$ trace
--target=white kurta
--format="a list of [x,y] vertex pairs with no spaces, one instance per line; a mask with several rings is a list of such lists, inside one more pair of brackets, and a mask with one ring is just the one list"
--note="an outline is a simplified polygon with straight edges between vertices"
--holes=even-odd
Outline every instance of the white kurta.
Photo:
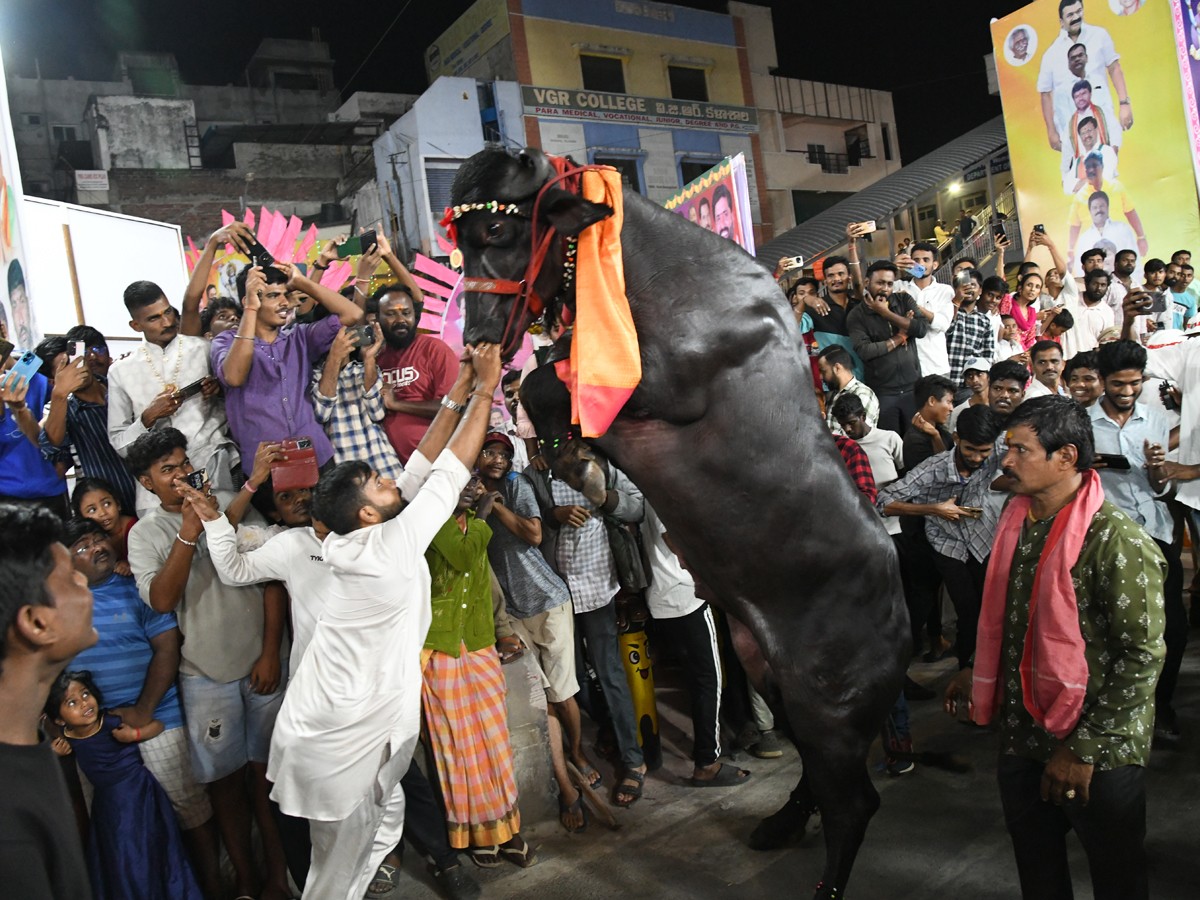
[[405,768],[388,762],[411,757],[419,732],[421,679],[420,654],[430,623],[430,577],[424,554],[433,538],[452,513],[470,474],[453,453],[445,450],[433,466],[430,475],[411,503],[389,522],[326,538],[321,552],[331,572],[320,617],[281,708],[272,739],[267,777],[275,784],[271,795],[286,814],[321,821],[344,820],[372,791],[386,797],[393,786],[378,782],[384,771],[402,774]]
[[[1178,462],[1191,465],[1200,463],[1200,340],[1193,338],[1169,347],[1148,350],[1147,376],[1173,381],[1183,393],[1180,428],[1180,444],[1178,450]],[[1181,503],[1193,509],[1200,509],[1200,480],[1179,482],[1177,498]]]

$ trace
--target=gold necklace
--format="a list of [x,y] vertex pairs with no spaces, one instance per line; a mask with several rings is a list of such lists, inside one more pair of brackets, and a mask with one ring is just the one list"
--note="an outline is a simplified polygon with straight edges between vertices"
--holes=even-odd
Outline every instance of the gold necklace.
[[[176,392],[183,361],[183,348],[182,344],[178,347],[177,358],[171,382],[165,381],[150,356],[145,342],[140,349],[145,361],[165,392],[172,393]],[[163,348],[164,358],[166,350]]]

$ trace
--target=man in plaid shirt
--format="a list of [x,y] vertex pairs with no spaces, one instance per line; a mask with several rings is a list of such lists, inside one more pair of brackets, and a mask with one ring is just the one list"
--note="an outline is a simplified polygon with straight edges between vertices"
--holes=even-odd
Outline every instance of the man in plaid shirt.
[[926,536],[933,549],[936,567],[942,576],[958,617],[955,651],[961,668],[973,657],[986,566],[999,516],[1000,505],[987,502],[987,495],[996,476],[1001,455],[994,452],[995,442],[1001,431],[1001,422],[989,407],[983,405],[966,408],[958,418],[955,448],[924,460],[901,479],[880,490],[875,507],[886,516],[924,516]]
[[949,377],[956,385],[961,385],[967,361],[979,357],[990,360],[994,357],[995,339],[991,322],[987,314],[978,310],[976,304],[981,292],[982,275],[976,268],[955,275],[954,299],[955,315],[946,333],[947,352],[950,363]]
[[375,341],[359,347],[357,334],[353,328],[342,328],[334,340],[322,367],[314,370],[311,396],[316,418],[329,436],[337,463],[354,460],[366,461],[380,475],[396,480],[403,473],[403,467],[380,423],[386,414],[381,395],[382,380],[378,376],[376,357],[383,344],[379,324],[372,324]]
[[835,435],[835,439],[839,451],[848,470],[858,489],[873,505],[876,501],[877,497],[877,488],[868,456],[857,442],[843,435]]

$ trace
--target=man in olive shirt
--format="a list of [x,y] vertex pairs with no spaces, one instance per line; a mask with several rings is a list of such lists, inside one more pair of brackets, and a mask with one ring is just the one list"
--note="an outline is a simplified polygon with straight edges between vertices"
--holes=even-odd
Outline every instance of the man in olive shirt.
[[[1096,900],[1135,900],[1148,897],[1145,833],[1145,769],[1153,731],[1155,685],[1165,657],[1163,583],[1166,565],[1157,545],[1138,524],[1105,500],[1092,470],[1093,438],[1087,411],[1068,398],[1049,396],[1024,402],[1007,421],[1007,449],[1002,464],[1016,495],[1000,525],[985,594],[975,671],[961,671],[946,690],[946,712],[956,713],[959,698],[971,702],[978,722],[999,719],[1002,752],[998,766],[1000,793],[1024,897],[1071,897],[1065,833],[1073,827],[1086,850]],[[1058,518],[1083,514],[1080,502],[1096,504],[1075,558],[1057,561],[1070,565],[1087,675],[1082,705],[1073,728],[1057,738],[1048,731],[1056,706],[1043,703],[1045,728],[1035,721],[1036,700],[1046,700],[1041,675],[1058,676],[1063,696],[1071,694],[1068,641],[1051,649],[1060,665],[1065,656],[1069,667],[1051,669],[1049,654],[1033,661],[1032,677],[1021,669],[1027,634],[1040,651],[1059,642],[1042,631],[1052,604],[1062,600],[1046,587],[1056,568],[1054,553],[1042,558],[1052,531],[1063,546],[1070,542],[1070,527],[1062,535],[1054,527]],[[1006,526],[1019,528],[1006,583],[994,584],[993,577],[1002,578]],[[988,597],[995,588],[1006,598],[998,616],[989,621]],[[984,644],[989,622],[993,625],[991,646],[999,655],[989,657]],[[1037,586],[1037,616],[1030,625],[1030,604]],[[1015,523],[1008,512],[1018,512],[1022,518]],[[997,649],[994,630],[1003,630]]]

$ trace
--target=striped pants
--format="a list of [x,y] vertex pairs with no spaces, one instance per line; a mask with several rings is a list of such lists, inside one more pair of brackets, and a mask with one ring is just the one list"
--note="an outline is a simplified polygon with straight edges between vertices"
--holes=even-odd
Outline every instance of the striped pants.
[[675,618],[655,619],[661,634],[683,653],[688,688],[691,696],[691,712],[694,734],[693,760],[697,767],[708,766],[715,762],[722,752],[720,737],[720,698],[724,687],[716,627],[712,610],[705,602],[690,614]]

